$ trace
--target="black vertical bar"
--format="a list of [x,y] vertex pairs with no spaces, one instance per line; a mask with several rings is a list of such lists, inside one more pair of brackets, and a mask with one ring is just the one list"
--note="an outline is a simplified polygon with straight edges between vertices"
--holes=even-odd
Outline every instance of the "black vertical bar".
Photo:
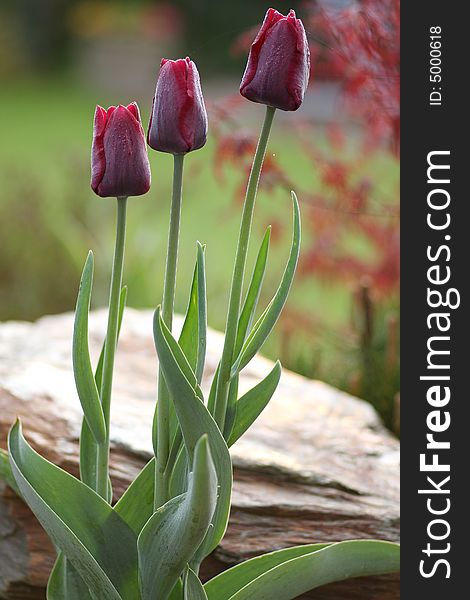
[[[466,541],[469,536],[470,490],[470,395],[466,378],[470,375],[469,310],[470,252],[470,194],[465,185],[470,173],[470,152],[466,140],[470,133],[468,122],[469,103],[466,97],[470,30],[459,3],[429,0],[425,2],[403,2],[401,10],[401,102],[402,122],[401,165],[402,296],[401,300],[402,346],[401,422],[402,442],[402,599],[451,600],[467,597],[467,582],[470,571]],[[454,305],[460,300],[460,306],[453,308],[443,306],[431,307],[428,301],[428,289],[438,291]],[[431,348],[449,350],[450,354],[433,355],[430,360],[440,368],[428,368],[428,342],[434,336],[449,336],[449,340],[431,340]],[[432,406],[428,399],[431,386],[441,386],[430,400],[442,398],[447,385],[450,392],[450,401]],[[449,154],[433,155],[429,160],[451,168],[431,170],[429,183],[427,175],[429,152],[449,150]],[[450,471],[427,471],[420,467],[420,454],[427,465],[435,460],[441,465],[449,465]],[[450,443],[450,448],[428,449],[428,434],[433,434],[433,440]],[[450,218],[449,227],[434,230],[427,221],[428,215],[434,225],[442,225]],[[428,195],[431,191],[430,204],[444,206],[449,195],[449,206],[440,210],[428,206]],[[430,43],[441,40],[440,55]],[[450,377],[449,381],[425,379],[419,377]],[[436,284],[429,280],[444,279],[449,275],[449,282]],[[439,304],[438,295],[433,294],[430,301]],[[429,316],[433,313],[446,314],[440,318]],[[450,324],[448,331],[439,331],[438,320],[442,329]],[[443,432],[432,431],[442,426]]]

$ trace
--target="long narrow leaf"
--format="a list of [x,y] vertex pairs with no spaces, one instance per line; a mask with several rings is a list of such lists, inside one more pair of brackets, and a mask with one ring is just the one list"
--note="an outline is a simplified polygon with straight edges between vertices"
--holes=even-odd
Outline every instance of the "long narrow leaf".
[[213,521],[213,525],[210,529],[202,546],[198,552],[201,560],[215,548],[222,538],[226,530],[230,508],[230,503],[232,483],[232,469],[230,455],[224,439],[216,423],[188,380],[180,367],[163,331],[164,325],[158,308],[154,320],[154,337],[159,360],[166,382],[172,398],[181,428],[189,460],[192,461],[196,444],[202,435],[208,434],[212,454],[216,470],[219,487],[219,496]]
[[228,440],[228,447],[232,446],[248,429],[258,417],[267,405],[272,397],[278,385],[281,374],[281,365],[278,360],[269,374],[259,383],[251,389],[239,399],[236,405],[236,416],[233,428],[230,436]]
[[72,355],[73,359],[73,368],[77,391],[87,423],[97,443],[104,443],[106,436],[106,426],[97,388],[91,365],[88,342],[88,316],[89,312],[93,277],[93,254],[89,252],[82,274],[75,315]]
[[210,600],[270,600],[274,598],[278,600],[291,600],[308,591],[330,583],[354,577],[391,573],[399,570],[399,545],[388,542],[365,540],[355,540],[332,544],[324,548],[284,562],[259,575],[230,596],[226,594],[223,581],[219,580],[216,594],[209,596]]
[[94,595],[102,600],[138,600],[138,591],[136,539],[132,531],[109,505],[86,485],[46,460],[34,451],[23,438],[19,421],[11,430],[9,436],[9,454],[13,474],[23,497],[55,545],[70,561]]
[[184,581],[184,600],[208,600],[206,593],[202,584],[198,576],[189,568],[188,568],[185,574]]
[[226,440],[230,438],[236,418],[238,407],[237,397],[238,396],[239,377],[237,373],[232,379],[230,383],[227,402],[227,407],[223,433]]
[[85,583],[73,566],[65,557],[61,552],[57,559],[50,575],[47,587],[47,600],[93,600],[97,597],[91,594]]
[[3,480],[17,495],[21,496],[20,490],[17,485],[11,469],[8,453],[0,447],[0,481]]
[[[97,462],[98,446],[85,418],[82,420],[82,427],[80,437],[80,479],[94,490],[96,487],[96,468]],[[121,291],[119,302],[118,325],[118,339],[120,333],[124,311],[126,305],[127,295],[127,288],[125,285]],[[104,340],[95,373],[95,380],[97,389],[101,390],[101,383],[104,358],[105,340]],[[111,502],[112,498],[112,487],[108,495],[108,501]]]
[[138,539],[139,573],[142,600],[166,600],[183,572],[185,566],[192,557],[203,540],[210,525],[216,504],[217,492],[217,478],[215,468],[212,460],[207,436],[203,436],[198,442],[194,451],[193,469],[190,475],[188,490],[185,494],[172,499],[155,512],[143,529]]
[[298,201],[296,195],[292,191],[293,211],[293,219],[294,223],[292,244],[289,258],[283,275],[278,290],[266,309],[253,327],[232,369],[232,375],[234,375],[244,368],[259,350],[266,340],[275,325],[286,302],[294,276],[300,251],[300,240],[301,234],[300,211]]
[[155,458],[152,458],[140,472],[121,497],[114,507],[115,512],[128,524],[137,537],[145,524],[153,514],[154,498],[155,466]]
[[[196,377],[197,383],[201,383],[205,361],[207,328],[207,309],[206,286],[204,253],[205,248],[197,241],[197,254],[187,311],[178,343]],[[182,442],[182,438],[173,404],[170,402],[170,413],[169,418],[170,438],[172,445],[166,468],[169,473],[174,467]]]
[[206,287],[205,269],[204,250],[203,246],[197,241],[197,259],[195,267],[188,306],[182,330],[179,339],[179,344],[196,376],[198,383],[201,383],[203,369],[205,360],[206,346],[207,322],[207,310]]
[[310,544],[283,549],[252,558],[241,563],[221,573],[207,582],[204,586],[209,600],[225,600],[231,597],[246,585],[261,575],[282,564],[288,561],[321,550],[331,544]]
[[266,231],[261,244],[257,257],[245,301],[239,318],[237,332],[237,338],[234,351],[234,356],[237,356],[241,350],[247,334],[252,324],[254,316],[260,295],[265,273],[267,261],[271,231],[271,226],[269,226]]

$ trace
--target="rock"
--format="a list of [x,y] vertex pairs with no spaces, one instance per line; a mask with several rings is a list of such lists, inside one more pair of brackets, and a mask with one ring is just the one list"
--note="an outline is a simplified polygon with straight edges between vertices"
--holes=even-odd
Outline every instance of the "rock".
[[[209,576],[236,562],[263,552],[298,544],[358,538],[376,538],[397,541],[399,533],[399,446],[397,440],[385,430],[370,405],[321,382],[309,380],[284,370],[278,390],[269,406],[248,433],[232,448],[235,476],[232,512],[227,534],[221,545],[204,566],[203,575]],[[78,472],[78,438],[81,420],[81,409],[76,395],[71,367],[71,337],[73,318],[71,314],[43,318],[35,323],[11,322],[0,325],[0,445],[5,448],[7,431],[17,416],[21,417],[26,437],[41,454],[74,474]],[[120,495],[151,455],[151,426],[156,390],[156,357],[151,334],[151,312],[127,309],[117,355],[112,412],[112,449],[111,472],[116,498]],[[0,598],[12,600],[45,598],[45,585],[54,557],[52,546],[29,510],[8,488],[0,497]],[[303,598],[341,600],[399,599],[397,577],[354,579],[313,591]],[[268,360],[258,357],[243,371],[240,386],[242,392],[255,384],[273,366]],[[221,352],[222,335],[209,330],[207,364],[203,385],[206,392]],[[106,327],[106,315],[102,310],[90,314],[90,348],[96,361]]]

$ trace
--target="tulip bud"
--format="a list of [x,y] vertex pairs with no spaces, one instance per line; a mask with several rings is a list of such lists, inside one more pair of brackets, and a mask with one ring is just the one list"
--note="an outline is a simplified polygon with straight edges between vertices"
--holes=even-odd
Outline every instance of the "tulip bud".
[[106,110],[100,106],[95,109],[92,150],[92,170],[91,187],[96,194],[102,197],[125,197],[145,194],[150,188],[151,177],[144,132],[141,123],[140,113],[137,104],[133,102],[127,106],[111,106]]
[[201,148],[206,142],[208,121],[200,84],[200,79],[195,63],[187,57],[186,59],[170,60],[162,60],[153,103],[147,138],[149,146],[156,150],[176,154],[182,154]]
[[299,108],[303,100],[308,83],[310,68],[310,54],[305,31],[301,20],[296,18],[295,13],[292,9],[286,17],[274,9],[270,8],[267,12],[262,26],[251,47],[246,68],[241,82],[240,93],[249,100],[287,111],[294,111]]

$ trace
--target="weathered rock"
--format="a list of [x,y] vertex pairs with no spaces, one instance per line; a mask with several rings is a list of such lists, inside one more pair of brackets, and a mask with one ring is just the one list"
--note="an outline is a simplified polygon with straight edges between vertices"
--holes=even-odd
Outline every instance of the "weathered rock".
[[[381,425],[371,406],[325,384],[284,371],[278,390],[267,409],[252,428],[231,450],[236,472],[230,525],[225,539],[203,569],[206,576],[222,570],[228,565],[259,553],[296,544],[357,538],[378,538],[397,541],[399,533],[398,443]],[[0,325],[0,445],[5,446],[7,432],[17,415],[21,417],[26,437],[43,456],[76,474],[78,470],[78,440],[81,412],[71,371],[71,346],[72,316],[68,314],[44,318],[34,324],[13,322]],[[112,411],[112,452],[111,471],[116,497],[121,494],[151,454],[151,426],[156,388],[156,358],[151,335],[151,313],[127,309],[117,359]],[[0,497],[0,598],[12,600],[45,598],[44,589],[54,556],[53,548],[27,507],[7,488]],[[348,581],[314,591],[303,597],[319,600],[392,600],[400,597],[396,577],[375,577]],[[221,351],[222,335],[209,331],[207,365],[203,386],[207,390]],[[241,391],[251,388],[272,366],[269,361],[256,357],[242,374]],[[90,342],[92,354],[97,356],[105,331],[105,313],[99,310],[90,316]]]

